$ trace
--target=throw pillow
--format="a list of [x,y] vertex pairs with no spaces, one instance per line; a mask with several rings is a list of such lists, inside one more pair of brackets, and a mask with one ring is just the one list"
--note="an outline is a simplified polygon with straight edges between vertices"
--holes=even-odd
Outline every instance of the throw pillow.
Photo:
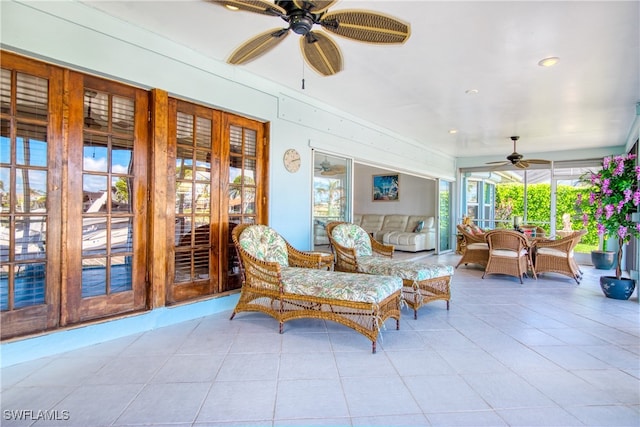
[[424,226],[424,221],[419,221],[416,226],[414,230],[414,232],[421,232]]

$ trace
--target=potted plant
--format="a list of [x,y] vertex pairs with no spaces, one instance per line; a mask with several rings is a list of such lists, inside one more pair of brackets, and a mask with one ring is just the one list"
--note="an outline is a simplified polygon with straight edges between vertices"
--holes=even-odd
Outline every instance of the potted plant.
[[632,237],[640,238],[640,223],[632,222],[632,214],[638,211],[640,203],[640,190],[637,183],[640,178],[640,167],[635,164],[636,155],[632,154],[615,156],[603,158],[601,171],[595,172],[589,172],[586,177],[591,185],[591,191],[586,201],[579,194],[577,202],[583,213],[582,219],[585,228],[591,217],[596,221],[598,234],[603,237],[604,242],[611,237],[617,237],[619,245],[615,266],[615,276],[601,276],[600,281],[601,288],[607,297],[619,299],[628,299],[635,288],[635,280],[622,277],[622,262],[623,246],[627,244]]
[[600,249],[591,251],[591,259],[592,263],[596,269],[608,270],[612,269],[616,261],[616,251],[609,251],[607,246],[608,242],[608,239],[604,237],[601,237]]

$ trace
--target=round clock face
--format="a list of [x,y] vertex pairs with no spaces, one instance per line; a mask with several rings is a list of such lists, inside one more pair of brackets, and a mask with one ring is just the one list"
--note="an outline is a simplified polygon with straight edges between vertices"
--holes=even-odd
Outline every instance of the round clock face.
[[288,172],[294,173],[298,171],[300,167],[301,163],[300,154],[294,149],[288,149],[285,153],[283,158],[283,162],[285,167]]

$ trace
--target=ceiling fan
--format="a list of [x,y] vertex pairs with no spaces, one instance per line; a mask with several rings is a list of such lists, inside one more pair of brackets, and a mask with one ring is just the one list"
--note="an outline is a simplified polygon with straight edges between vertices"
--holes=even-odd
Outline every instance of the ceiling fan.
[[315,168],[316,170],[321,171],[319,175],[328,176],[332,176],[342,174],[346,171],[346,167],[343,165],[339,165],[337,164],[333,165],[329,162],[326,157],[319,165],[320,166]]
[[522,154],[516,153],[516,143],[520,136],[511,136],[510,138],[513,142],[513,153],[507,156],[505,161],[497,161],[485,163],[497,166],[501,166],[510,164],[522,169],[526,169],[532,164],[547,164],[552,162],[548,160],[538,159],[524,159]]
[[410,37],[410,25],[395,18],[373,11],[358,9],[343,10],[332,12],[327,10],[339,0],[277,0],[273,2],[265,0],[211,0],[234,10],[240,10],[279,17],[288,23],[287,27],[268,30],[246,41],[231,54],[227,62],[233,64],[243,64],[251,61],[271,50],[287,36],[290,30],[300,35],[300,47],[304,58],[308,65],[321,75],[328,76],[341,71],[343,67],[342,55],[338,46],[326,33],[312,30],[313,26],[317,25],[340,36],[368,43],[379,44],[402,44]]

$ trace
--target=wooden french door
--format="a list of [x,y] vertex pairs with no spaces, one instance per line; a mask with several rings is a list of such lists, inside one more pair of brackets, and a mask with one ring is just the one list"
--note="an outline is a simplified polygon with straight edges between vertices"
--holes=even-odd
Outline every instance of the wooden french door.
[[69,71],[69,133],[66,157],[68,161],[68,185],[67,222],[62,226],[66,236],[63,253],[67,261],[63,273],[67,280],[63,282],[62,325],[143,309],[146,305],[147,248],[146,243],[148,135],[148,96],[147,91]]
[[220,112],[215,110],[174,99],[169,99],[169,130],[168,153],[169,163],[172,167],[169,175],[168,202],[174,206],[173,229],[168,231],[173,238],[172,252],[168,258],[172,261],[168,270],[171,279],[167,281],[167,303],[173,303],[216,292],[220,289],[219,252],[220,229],[219,196],[220,157],[221,150],[220,137]]
[[180,100],[169,99],[169,120],[168,163],[172,166],[168,176],[168,200],[174,206],[170,249],[166,299],[169,304],[235,289],[241,286],[240,264],[230,237],[230,230],[234,225],[242,222],[255,223],[266,220],[265,195],[264,186],[266,186],[265,124]]
[[242,284],[242,274],[240,262],[231,240],[230,234],[235,226],[242,223],[259,224],[267,224],[267,193],[268,143],[267,139],[268,125],[257,121],[225,113],[223,123],[223,152],[222,161],[227,167],[223,168],[220,180],[223,206],[221,207],[223,232],[221,246],[223,251],[223,258],[227,262],[223,264],[224,290],[238,289]]
[[61,194],[61,174],[57,167],[61,159],[59,142],[62,132],[62,119],[60,112],[62,106],[63,76],[62,70],[52,66],[27,60],[19,56],[3,52],[0,83],[0,305],[2,311],[0,318],[2,338],[54,328],[58,325],[60,296]]

